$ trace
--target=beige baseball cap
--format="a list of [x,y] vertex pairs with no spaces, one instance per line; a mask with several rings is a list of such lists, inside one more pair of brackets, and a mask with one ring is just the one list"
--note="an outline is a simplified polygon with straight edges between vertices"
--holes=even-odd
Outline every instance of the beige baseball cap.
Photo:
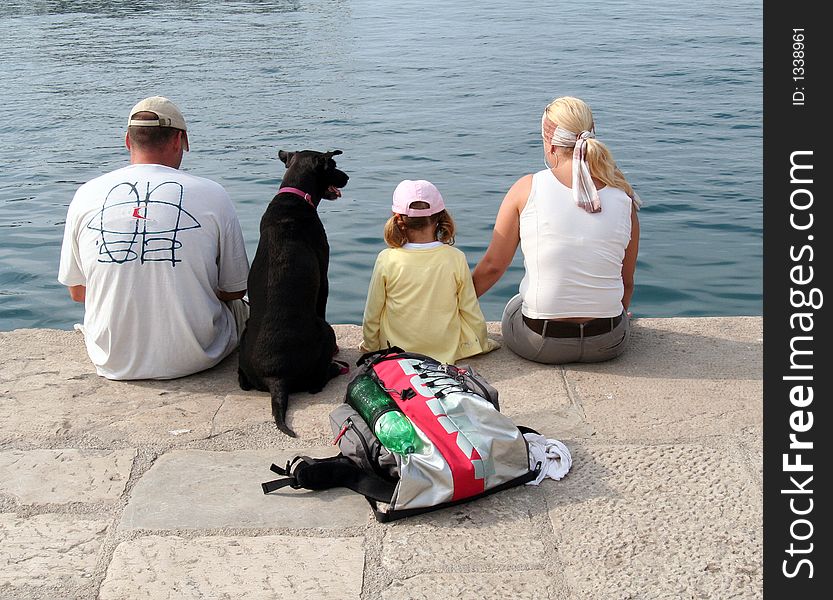
[[[182,130],[187,131],[186,123],[183,115],[176,105],[167,98],[160,96],[154,96],[143,99],[139,102],[131,109],[128,121],[128,126],[152,127],[169,127]],[[157,119],[151,119],[147,120],[139,119],[133,119],[133,115],[140,112],[150,112],[157,115]],[[188,149],[186,141],[186,151]]]

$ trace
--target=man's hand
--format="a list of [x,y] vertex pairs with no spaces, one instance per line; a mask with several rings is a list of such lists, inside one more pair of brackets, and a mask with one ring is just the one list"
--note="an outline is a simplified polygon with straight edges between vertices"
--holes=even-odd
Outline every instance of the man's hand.
[[73,301],[81,303],[85,302],[86,287],[83,285],[78,285],[74,286],[68,286],[69,293]]
[[233,300],[242,299],[246,293],[246,289],[236,292],[227,292],[220,290],[216,290],[216,295],[221,301],[226,302]]

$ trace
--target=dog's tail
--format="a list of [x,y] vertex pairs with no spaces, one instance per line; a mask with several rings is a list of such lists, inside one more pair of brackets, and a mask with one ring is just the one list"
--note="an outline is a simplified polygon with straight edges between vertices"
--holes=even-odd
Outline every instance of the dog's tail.
[[288,402],[289,388],[287,380],[280,378],[268,378],[264,380],[269,389],[271,396],[271,402],[272,414],[277,428],[290,437],[297,437],[295,432],[286,425],[285,420]]

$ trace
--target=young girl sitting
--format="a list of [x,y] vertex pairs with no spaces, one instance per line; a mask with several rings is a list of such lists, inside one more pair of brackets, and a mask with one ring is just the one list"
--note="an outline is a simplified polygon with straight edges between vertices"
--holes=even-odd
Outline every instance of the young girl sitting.
[[384,238],[389,248],[379,252],[370,282],[363,322],[362,351],[373,351],[392,346],[423,354],[445,363],[453,363],[463,358],[493,350],[500,346],[497,342],[488,338],[485,321],[476,296],[469,267],[463,252],[454,247],[455,225],[437,188],[426,180],[403,180],[393,193],[392,215],[385,225]]

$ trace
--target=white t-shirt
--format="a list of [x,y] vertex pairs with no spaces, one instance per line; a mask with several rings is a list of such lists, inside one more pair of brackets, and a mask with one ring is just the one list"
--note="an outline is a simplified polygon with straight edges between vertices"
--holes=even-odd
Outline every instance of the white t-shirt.
[[525,271],[519,290],[523,300],[522,313],[530,318],[611,317],[621,315],[624,286],[621,273],[625,250],[630,241],[632,200],[623,190],[608,186],[598,190],[602,212],[589,213],[577,206],[572,197],[572,190],[564,185],[547,169],[534,174],[529,198],[520,216],[520,235]]
[[77,190],[67,214],[58,279],[65,286],[86,285],[84,332],[87,351],[99,375],[112,379],[168,379],[190,374],[215,366],[236,347],[238,338],[234,318],[228,306],[217,298],[216,291],[235,292],[246,289],[249,266],[240,225],[228,194],[218,183],[161,165],[141,164],[122,168],[89,181]]

